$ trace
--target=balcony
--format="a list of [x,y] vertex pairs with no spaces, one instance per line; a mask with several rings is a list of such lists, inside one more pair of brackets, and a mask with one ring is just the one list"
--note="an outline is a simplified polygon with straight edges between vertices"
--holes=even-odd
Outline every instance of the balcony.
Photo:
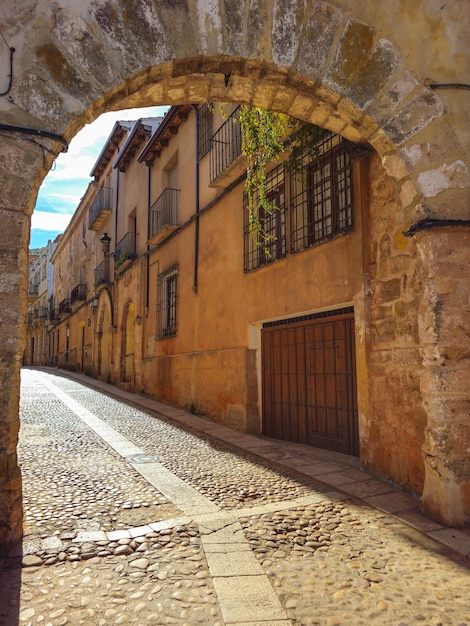
[[86,284],[78,284],[71,292],[70,304],[76,307],[82,302],[86,301]]
[[240,115],[240,107],[237,108],[211,138],[210,165],[210,186],[217,188],[225,188],[246,172],[247,162],[247,157],[242,154],[242,145],[241,128],[239,119]]
[[42,323],[43,325],[48,318],[49,311],[46,307],[38,307],[28,312],[27,319],[28,326],[40,325]]
[[58,308],[58,318],[62,318],[69,314],[71,311],[70,303],[69,299],[64,299],[59,303]]
[[129,232],[117,243],[114,254],[115,264],[115,269],[123,270],[130,262],[136,258],[135,245],[135,233]]
[[37,284],[29,283],[28,286],[28,302],[30,303],[35,301],[38,297],[39,285]]
[[166,188],[160,195],[150,209],[150,233],[149,244],[156,244],[162,241],[169,236],[172,232],[178,228],[178,189]]
[[113,190],[107,187],[103,187],[98,192],[89,210],[89,229],[96,231],[100,230],[107,218],[112,213],[113,199]]
[[94,274],[94,282],[95,288],[100,287],[98,286],[103,286],[109,283],[109,263],[107,259],[106,259],[96,267]]
[[48,309],[45,307],[37,307],[39,308],[33,310],[33,320],[36,321],[44,321],[47,319],[48,315]]

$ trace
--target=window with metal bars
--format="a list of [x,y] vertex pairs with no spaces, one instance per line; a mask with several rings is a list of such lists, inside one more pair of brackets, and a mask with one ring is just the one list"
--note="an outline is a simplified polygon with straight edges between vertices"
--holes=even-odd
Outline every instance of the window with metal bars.
[[303,157],[304,168],[291,178],[290,208],[291,228],[291,252],[296,252],[351,230],[353,225],[353,204],[351,163],[340,137],[327,131],[318,146],[318,153],[312,156],[306,152]]
[[253,229],[250,223],[249,213],[247,203],[247,199],[245,195],[244,218],[244,272],[249,271],[277,260],[285,256],[286,252],[286,214],[285,191],[285,175],[283,166],[279,165],[267,173],[268,199],[271,209],[265,209],[260,207],[258,216],[259,220],[257,228]]
[[213,120],[213,108],[211,104],[207,103],[200,107],[198,114],[198,127],[197,131],[198,135],[198,161],[200,161],[205,155],[209,153],[211,147],[211,143]]
[[178,264],[175,264],[164,272],[160,273],[157,280],[157,291],[158,295],[157,310],[157,339],[161,340],[166,338],[175,336],[177,333],[177,303],[178,297],[177,288]]

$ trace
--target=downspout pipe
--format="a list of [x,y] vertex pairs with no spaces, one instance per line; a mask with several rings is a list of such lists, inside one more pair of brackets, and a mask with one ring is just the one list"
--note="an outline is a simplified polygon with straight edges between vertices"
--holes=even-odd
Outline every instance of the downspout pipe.
[[196,149],[195,182],[195,232],[194,255],[194,267],[193,290],[196,295],[198,291],[198,275],[199,253],[200,223],[200,184],[199,161],[199,110],[197,105],[193,105],[195,112],[196,118],[195,131],[196,135],[195,139]]
[[[147,163],[148,178],[147,185],[147,203],[148,207],[147,212],[147,242],[148,242],[150,238],[151,232],[151,216],[150,212],[151,206],[151,164]],[[150,255],[148,254],[150,250],[150,245],[147,243],[146,268],[145,305],[145,312],[148,316],[149,306],[149,291],[150,269]]]
[[118,223],[119,201],[119,191],[120,175],[120,171],[121,170],[117,169],[116,190],[116,209],[115,213],[114,234],[114,250],[116,250],[117,241],[118,227]]

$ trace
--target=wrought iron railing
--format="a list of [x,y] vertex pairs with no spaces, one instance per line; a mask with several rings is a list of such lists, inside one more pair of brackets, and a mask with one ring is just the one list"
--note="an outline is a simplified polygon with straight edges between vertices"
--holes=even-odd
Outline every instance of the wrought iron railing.
[[94,281],[95,287],[100,286],[98,285],[109,283],[109,263],[107,259],[106,259],[97,266],[94,273]]
[[65,315],[69,313],[70,313],[70,303],[69,299],[64,299],[59,303],[58,308],[58,312],[59,316]]
[[113,193],[112,188],[104,187],[98,191],[97,195],[93,201],[89,211],[89,227],[91,227],[93,223],[102,211],[112,211]]
[[37,284],[29,283],[28,286],[28,296],[37,296],[38,294],[38,289],[39,285]]
[[37,307],[39,308],[33,310],[33,318],[36,320],[43,320],[47,319],[48,311],[49,310],[45,307]]
[[224,123],[211,138],[210,165],[210,176],[211,182],[218,178],[242,153],[241,149],[242,145],[240,118],[240,107],[237,107]]
[[178,189],[166,188],[160,195],[150,209],[150,238],[154,237],[164,226],[174,226],[178,225]]
[[135,259],[136,255],[135,234],[129,231],[116,245],[114,256],[115,262],[115,268],[117,268],[121,265],[126,261]]
[[71,294],[71,298],[70,299],[71,303],[83,301],[87,300],[86,299],[86,284],[79,284],[72,290]]

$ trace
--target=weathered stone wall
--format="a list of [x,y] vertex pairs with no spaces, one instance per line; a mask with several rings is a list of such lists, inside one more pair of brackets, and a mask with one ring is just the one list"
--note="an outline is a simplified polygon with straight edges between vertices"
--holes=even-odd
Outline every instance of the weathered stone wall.
[[369,394],[371,401],[368,428],[364,431],[363,461],[370,469],[418,493],[422,492],[424,477],[424,467],[421,452],[426,421],[420,389],[421,356],[419,347],[418,316],[422,279],[421,270],[414,240],[403,236],[406,215],[402,213],[394,181],[385,174],[375,155],[370,161],[369,234],[368,245],[370,262],[369,267],[370,315],[368,345],[368,360]]
[[[3,3],[0,29],[9,45],[15,47],[12,87],[0,99],[1,123],[63,134],[69,140],[83,125],[105,110],[141,105],[201,102],[208,100],[250,102],[320,124],[355,141],[369,141],[381,157],[388,173],[395,179],[406,220],[393,225],[392,243],[397,232],[424,217],[468,219],[469,185],[467,164],[470,127],[468,102],[462,90],[431,90],[427,83],[470,83],[465,39],[469,21],[467,0],[444,4],[426,3],[417,10],[404,0],[392,3],[308,0],[262,0],[247,2],[193,0],[155,3],[119,0],[15,1]],[[423,501],[443,522],[462,523],[469,519],[461,495],[468,492],[468,464],[460,442],[468,440],[469,423],[460,417],[459,427],[450,427],[456,415],[468,415],[468,399],[462,397],[461,385],[468,375],[468,360],[459,351],[468,349],[468,332],[460,344],[449,340],[448,325],[441,323],[456,314],[459,296],[446,297],[448,286],[458,284],[458,294],[468,293],[468,282],[456,275],[457,261],[449,262],[443,241],[463,242],[464,235],[433,230],[416,236],[422,285],[419,309],[420,391],[427,420],[426,443],[433,456],[426,454],[426,473]],[[20,537],[17,473],[14,457],[17,423],[19,370],[23,348],[28,224],[38,187],[52,160],[40,147],[24,140],[25,132],[2,136],[0,160],[1,275],[0,290],[2,316],[0,364],[3,384],[0,399],[1,420],[0,465],[4,470],[0,528],[10,529],[1,535],[0,552]],[[3,47],[0,60],[3,78],[8,76],[8,50]],[[57,152],[62,148],[59,142],[42,137],[40,142]],[[412,306],[412,289],[400,282],[401,292]],[[444,387],[445,403],[435,394]],[[395,280],[386,289],[399,289]],[[377,233],[377,245],[385,239]]]

